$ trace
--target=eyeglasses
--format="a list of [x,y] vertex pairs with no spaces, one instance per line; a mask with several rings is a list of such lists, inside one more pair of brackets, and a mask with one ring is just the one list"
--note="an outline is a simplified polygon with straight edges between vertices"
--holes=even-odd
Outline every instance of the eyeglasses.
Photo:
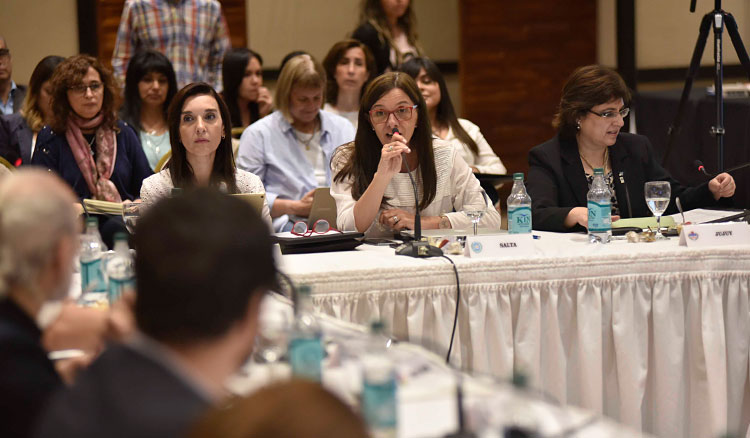
[[101,82],[94,82],[87,85],[85,84],[78,85],[69,87],[68,89],[73,92],[77,94],[82,95],[86,94],[87,90],[90,90],[94,94],[98,93],[102,91],[103,85]]
[[613,119],[618,115],[624,118],[628,116],[630,109],[626,107],[618,111],[607,111],[600,113],[598,113],[590,109],[587,111],[589,112],[603,118],[608,119]]
[[10,53],[9,49],[5,48],[1,48],[3,49],[0,49],[0,58],[10,57]]
[[324,234],[330,231],[335,231],[341,233],[343,232],[330,226],[330,224],[327,220],[323,219],[319,219],[313,224],[312,228],[308,228],[308,224],[303,221],[298,221],[294,223],[292,228],[291,233],[298,236],[307,237],[311,236],[313,234]]
[[392,111],[389,111],[382,109],[369,110],[370,119],[373,124],[378,124],[385,123],[388,119],[391,114],[395,116],[397,120],[402,121],[407,121],[411,119],[413,112],[413,110],[417,108],[416,104],[410,107],[406,106],[399,107]]

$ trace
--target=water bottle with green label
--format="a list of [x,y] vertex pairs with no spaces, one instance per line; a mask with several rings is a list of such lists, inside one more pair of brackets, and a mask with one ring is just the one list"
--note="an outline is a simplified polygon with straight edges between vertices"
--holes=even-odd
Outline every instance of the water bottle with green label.
[[98,220],[93,217],[86,218],[86,229],[80,238],[80,254],[79,252],[81,279],[81,289],[84,294],[91,293],[105,293],[107,288],[102,269],[102,256],[106,249],[103,243],[98,230]]
[[588,229],[589,241],[592,243],[609,243],[612,235],[611,230],[611,200],[612,194],[607,184],[604,179],[604,170],[601,168],[595,168],[593,181],[590,189],[587,195],[588,217]]
[[532,233],[531,199],[526,190],[524,183],[524,173],[514,173],[513,178],[514,181],[510,196],[507,198],[508,212],[508,229],[510,234]]
[[297,291],[297,301],[295,305],[295,319],[288,347],[289,359],[293,375],[315,381],[320,382],[322,377],[321,367],[324,354],[322,338],[322,331],[314,315],[310,287],[302,284]]
[[362,357],[363,373],[362,408],[363,415],[370,429],[371,437],[376,438],[388,438],[396,436],[397,420],[397,385],[395,369],[387,348],[388,340],[384,333],[384,324],[380,321],[371,323],[371,331],[367,351]]
[[114,304],[122,295],[127,290],[135,291],[135,275],[134,262],[129,249],[128,242],[128,234],[120,232],[115,234],[114,239],[114,255],[107,263],[106,270],[109,281],[108,294],[108,298],[110,305]]

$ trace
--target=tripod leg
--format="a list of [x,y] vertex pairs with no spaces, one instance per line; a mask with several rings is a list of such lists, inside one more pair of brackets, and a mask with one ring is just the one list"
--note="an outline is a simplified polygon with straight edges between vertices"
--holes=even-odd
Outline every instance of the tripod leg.
[[682,118],[687,100],[691,91],[693,82],[697,74],[707,39],[713,17],[713,13],[709,13],[703,17],[700,27],[699,35],[695,46],[683,89],[676,116],[672,124],[668,130],[668,141],[662,161],[662,166],[666,166],[666,164],[679,132]]
[[734,18],[731,13],[725,13],[725,24],[727,31],[729,34],[733,45],[740,61],[744,68],[749,79],[750,79],[750,59],[738,31],[738,27]]

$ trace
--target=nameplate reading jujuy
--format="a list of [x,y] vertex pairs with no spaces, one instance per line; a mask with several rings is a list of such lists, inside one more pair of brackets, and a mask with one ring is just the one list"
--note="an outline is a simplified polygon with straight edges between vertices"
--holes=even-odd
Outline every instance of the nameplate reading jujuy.
[[531,234],[499,234],[497,235],[487,235],[467,236],[466,246],[464,254],[469,257],[511,257],[532,255],[534,252],[534,241]]
[[684,225],[680,237],[680,245],[691,247],[705,247],[729,245],[750,245],[750,224],[743,222],[727,222],[725,223]]

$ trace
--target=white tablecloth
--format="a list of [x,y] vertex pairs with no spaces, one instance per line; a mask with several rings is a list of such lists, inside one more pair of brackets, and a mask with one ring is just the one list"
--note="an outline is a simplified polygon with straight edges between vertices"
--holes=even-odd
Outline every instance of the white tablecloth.
[[[515,371],[526,373],[531,384],[563,403],[572,404],[607,415],[626,424],[662,437],[696,437],[717,436],[728,431],[745,434],[750,420],[749,346],[750,342],[750,246],[695,250],[679,247],[676,238],[661,242],[633,244],[618,240],[608,245],[589,245],[583,235],[540,233],[535,256],[518,259],[493,259],[473,260],[459,256],[451,256],[458,266],[461,285],[461,302],[457,337],[451,362],[458,366],[507,378]],[[451,264],[445,259],[415,259],[394,255],[391,248],[364,246],[349,252],[282,256],[280,267],[298,284],[311,284],[317,310],[343,320],[364,324],[378,316],[390,323],[394,336],[430,347],[442,355],[447,349],[455,306],[455,280]]]

